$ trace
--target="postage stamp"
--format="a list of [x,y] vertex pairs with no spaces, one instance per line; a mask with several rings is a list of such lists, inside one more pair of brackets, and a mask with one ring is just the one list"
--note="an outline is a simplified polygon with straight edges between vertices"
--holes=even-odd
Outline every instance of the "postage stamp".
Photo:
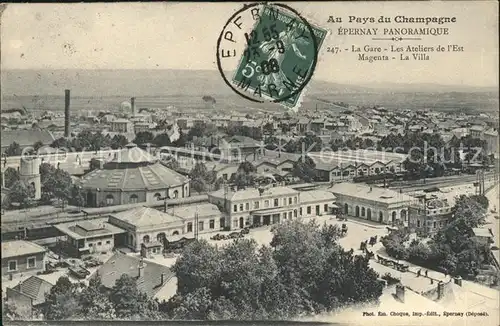
[[[252,17],[254,21],[251,28],[243,33],[245,45],[243,50],[240,54],[230,82],[227,78],[227,72],[219,67],[221,74],[231,88],[241,95],[259,102],[269,101],[279,103],[289,108],[293,108],[297,105],[302,92],[312,76],[316,67],[319,51],[328,32],[317,26],[313,26],[297,12],[288,6],[280,4],[265,4],[255,8],[248,7],[244,9],[253,11]],[[218,63],[231,52],[221,52],[220,42],[218,42]],[[220,36],[227,39],[230,34],[234,38],[234,34],[224,29]]]

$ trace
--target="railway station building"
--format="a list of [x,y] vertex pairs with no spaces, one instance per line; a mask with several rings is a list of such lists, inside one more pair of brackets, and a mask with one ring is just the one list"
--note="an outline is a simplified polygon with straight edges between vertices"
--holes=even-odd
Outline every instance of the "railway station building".
[[231,230],[237,230],[242,229],[251,225],[266,225],[277,224],[287,220],[291,220],[303,217],[310,217],[329,214],[331,208],[334,204],[335,198],[332,194],[325,191],[319,191],[301,192],[289,187],[278,186],[272,187],[265,188],[251,188],[235,191],[225,188],[208,194],[209,202],[218,206],[223,215],[221,221],[221,227]]

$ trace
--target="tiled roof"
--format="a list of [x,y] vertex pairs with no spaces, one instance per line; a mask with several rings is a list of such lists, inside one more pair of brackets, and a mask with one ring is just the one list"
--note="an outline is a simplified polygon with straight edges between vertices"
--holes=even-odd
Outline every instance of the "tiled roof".
[[16,240],[14,241],[10,241],[2,242],[2,248],[1,253],[2,259],[27,255],[31,255],[41,253],[46,251],[46,249],[32,242],[21,240]]
[[45,302],[45,294],[50,292],[53,285],[45,280],[42,279],[37,276],[32,276],[27,279],[21,282],[13,288],[15,290],[19,292],[24,294],[33,299],[33,305],[37,305],[41,304]]
[[103,169],[98,169],[91,172],[82,177],[81,183],[82,187],[87,188],[114,189],[130,190],[137,189],[162,189],[173,186],[181,185],[187,182],[188,178],[168,168],[159,162],[154,163],[141,166],[132,166],[116,169],[106,167]]
[[169,224],[173,226],[176,225],[183,225],[184,221],[180,217],[165,213],[153,208],[145,207],[139,207],[128,210],[111,215],[115,218],[126,222],[137,227],[153,227],[157,225],[164,225]]
[[349,183],[345,182],[346,183],[339,183],[334,185],[329,190],[338,197],[340,195],[347,195],[353,197],[374,201],[381,202],[388,204],[402,202],[410,202],[415,200],[414,198],[402,193],[401,193],[388,189],[376,187],[371,187],[366,185],[360,184]]
[[179,206],[168,210],[168,213],[184,219],[193,219],[196,213],[200,217],[204,217],[219,216],[220,218],[221,213],[219,209],[216,205],[208,203],[202,203],[204,204],[193,205]]
[[[95,272],[101,279],[104,286],[108,288],[112,288],[117,280],[124,274],[126,274],[135,279],[136,279],[138,290],[144,293],[150,297],[152,297],[175,275],[168,267],[148,261],[143,263],[143,277],[139,277],[139,267],[141,260],[141,258],[131,256],[118,252],[117,252]],[[164,274],[164,281],[163,286],[161,283],[162,274]]]
[[1,136],[1,141],[2,147],[8,146],[14,142],[18,143],[21,147],[26,146],[31,146],[38,141],[40,141],[45,145],[50,145],[55,139],[53,135],[49,131],[45,130],[37,129],[28,129],[26,130],[6,130],[2,131]]

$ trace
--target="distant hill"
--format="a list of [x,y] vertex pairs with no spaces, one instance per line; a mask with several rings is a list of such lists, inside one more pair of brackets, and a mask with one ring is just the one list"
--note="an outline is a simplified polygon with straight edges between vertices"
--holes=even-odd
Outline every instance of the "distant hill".
[[[122,95],[133,96],[213,95],[232,95],[233,91],[226,86],[218,71],[206,70],[3,70],[1,77],[3,96],[15,95],[19,96],[26,95],[59,95],[67,88],[72,89],[74,96],[97,96],[101,97]],[[464,86],[453,86],[430,84],[412,84],[378,83],[362,85],[346,85],[313,79],[307,87],[308,94],[355,93],[367,93],[385,91],[410,92],[434,92],[439,91],[458,92],[498,91],[493,88],[479,88]]]
[[369,88],[373,90],[379,90],[399,92],[424,92],[428,93],[445,92],[464,92],[468,93],[483,92],[498,92],[498,87],[479,87],[467,85],[447,85],[428,83],[417,83],[413,84],[401,83],[387,83],[383,82],[381,83],[362,84],[358,86]]
[[[72,89],[72,108],[98,110],[116,108],[123,101],[135,95],[138,107],[165,107],[173,105],[179,108],[204,108],[207,104],[201,99],[205,96],[211,96],[216,100],[218,109],[239,109],[254,108],[264,110],[283,110],[282,106],[275,104],[256,104],[237,95],[225,84],[218,71],[198,70],[3,70],[1,75],[2,109],[24,107],[36,110],[52,109],[61,111],[64,106],[64,89]],[[432,108],[448,110],[463,109],[475,111],[498,111],[498,90],[493,88],[479,88],[464,86],[452,86],[429,84],[412,84],[378,83],[362,85],[348,85],[319,80],[314,77],[306,89],[306,93],[301,106],[311,108],[329,106],[329,103],[344,102],[353,105],[380,105],[390,108]]]

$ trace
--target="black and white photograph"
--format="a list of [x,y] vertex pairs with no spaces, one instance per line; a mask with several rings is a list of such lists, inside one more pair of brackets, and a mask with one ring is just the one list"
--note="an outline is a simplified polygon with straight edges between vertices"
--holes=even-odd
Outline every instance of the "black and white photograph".
[[497,1],[455,1],[205,2],[35,3],[0,3],[1,197],[2,325],[26,325],[177,323],[226,325],[321,324],[352,325],[500,325],[499,188],[499,5]]

